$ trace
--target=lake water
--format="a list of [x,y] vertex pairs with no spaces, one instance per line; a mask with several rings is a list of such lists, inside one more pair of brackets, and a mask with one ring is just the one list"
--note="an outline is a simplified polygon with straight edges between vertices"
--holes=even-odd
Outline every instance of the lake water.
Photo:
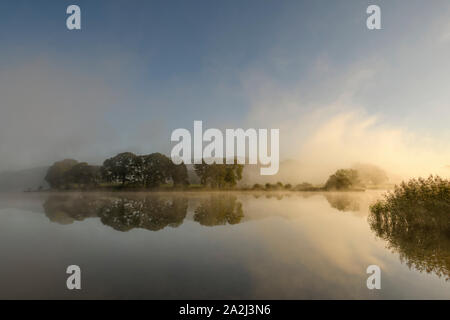
[[[81,298],[160,299],[368,299],[440,298],[450,299],[449,269],[450,257],[449,239],[439,239],[416,251],[403,247],[400,241],[379,239],[368,223],[369,205],[382,196],[381,190],[353,193],[186,193],[116,193],[0,194],[0,299],[39,298],[77,299]],[[73,264],[81,267],[82,289],[70,291],[66,287],[66,267]],[[366,270],[369,265],[378,265],[381,269],[381,290],[369,290],[366,284],[367,276]]]

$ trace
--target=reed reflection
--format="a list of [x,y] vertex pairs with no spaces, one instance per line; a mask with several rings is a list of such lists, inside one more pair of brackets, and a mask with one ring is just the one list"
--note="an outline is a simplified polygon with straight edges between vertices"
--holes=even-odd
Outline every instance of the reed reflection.
[[399,253],[401,261],[405,263],[410,269],[414,268],[421,272],[434,273],[440,277],[444,277],[448,282],[450,279],[450,218],[448,210],[448,203],[445,207],[440,201],[433,204],[422,205],[419,203],[412,205],[408,202],[395,201],[395,198],[388,198],[386,202],[373,206],[368,219],[371,228],[377,236],[387,242],[387,247],[392,250]]

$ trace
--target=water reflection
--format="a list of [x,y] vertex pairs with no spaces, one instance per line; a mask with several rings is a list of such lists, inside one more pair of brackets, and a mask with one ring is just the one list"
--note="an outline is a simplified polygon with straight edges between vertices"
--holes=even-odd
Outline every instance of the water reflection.
[[[354,193],[278,192],[171,192],[51,193],[10,195],[0,196],[0,248],[3,262],[0,266],[0,298],[48,298],[193,299],[314,299],[381,298],[385,299],[426,298],[449,298],[449,283],[432,273],[426,276],[413,269],[409,270],[395,255],[385,248],[384,241],[377,241],[367,222],[369,204],[380,198],[383,192],[370,191]],[[403,259],[423,266],[424,270],[439,270],[448,277],[449,241],[444,228],[443,216],[429,215],[429,228],[415,226],[428,217],[424,214],[414,213],[415,217],[403,217],[377,216],[371,227],[397,251],[402,250]],[[67,264],[79,264],[85,272],[85,287],[78,293],[67,290],[65,285]],[[377,264],[383,269],[382,284],[383,290],[373,291],[367,290],[367,265]],[[32,265],[25,272],[20,267]],[[348,214],[342,214],[340,210],[349,210]],[[357,206],[361,207],[359,211],[351,211]]]
[[326,193],[325,197],[330,205],[332,207],[340,211],[345,212],[355,212],[360,211],[360,205],[358,199],[353,195],[346,193]]
[[[110,195],[80,194],[78,195],[53,195],[47,198],[43,205],[46,215],[50,221],[65,225],[88,218],[99,218],[103,224],[123,232],[138,228],[154,231],[162,230],[167,227],[177,227],[181,225],[188,215],[188,198],[178,195]],[[387,212],[380,211],[370,213],[368,220],[371,228],[377,236],[387,242],[389,248],[400,254],[400,259],[410,267],[422,272],[435,273],[450,280],[450,224],[448,213],[437,210],[427,210],[409,207],[403,211]],[[193,215],[191,219],[203,226],[234,225],[243,222],[244,214],[243,205],[236,195],[215,194],[202,197],[200,201],[194,202]],[[360,212],[360,204],[358,195],[342,193],[328,193],[323,195],[331,207],[344,212]],[[262,197],[267,199],[274,198],[278,200],[284,198],[283,194],[267,194]],[[257,199],[262,195],[251,195]],[[252,219],[249,215],[245,220]],[[306,198],[311,195],[301,195]]]
[[[100,218],[101,222],[119,231],[128,231],[135,228],[140,228],[155,231],[163,229],[168,226],[175,227],[181,225],[187,216],[189,204],[188,197],[178,194],[136,194],[132,193],[126,194],[82,194],[62,194],[50,195],[43,204],[46,215],[50,221],[65,225],[88,218]],[[231,194],[211,194],[206,196],[202,196],[191,202],[193,206],[191,219],[204,226],[233,225],[243,222],[243,220],[255,219],[255,215],[245,216],[242,202],[238,200],[238,196]],[[344,212],[350,211],[354,213],[360,211],[360,204],[356,195],[344,194],[330,194],[323,195],[327,200],[330,206]],[[250,194],[249,196],[258,199],[271,199],[280,200],[293,197],[292,195],[280,193],[272,194]],[[297,195],[303,199],[308,199],[314,195],[306,193]],[[267,212],[263,215],[259,214],[258,217],[271,216],[271,212]]]
[[409,206],[408,209],[391,211],[375,211],[370,214],[368,220],[371,228],[379,238],[388,242],[388,248],[399,253],[401,261],[405,263],[410,269],[414,268],[421,272],[434,273],[440,277],[444,277],[447,281],[450,280],[450,217],[448,213],[443,210],[416,208]]
[[188,200],[182,197],[176,197],[166,198],[153,196],[103,197],[85,195],[71,196],[61,196],[57,195],[48,197],[43,206],[46,214],[50,221],[62,224],[69,224],[75,221],[81,221],[90,217],[99,217],[102,223],[111,227],[119,231],[128,231],[135,228],[141,228],[154,231],[160,230],[168,226],[172,227],[176,227],[182,224],[187,212]]
[[81,221],[90,217],[98,217],[98,212],[102,205],[101,199],[91,196],[80,195],[76,196],[70,195],[58,195],[54,196],[51,196],[44,202],[43,207],[46,214],[50,221],[65,225],[67,224],[71,224],[75,221]]
[[[105,196],[85,195],[81,194],[76,196],[70,195],[53,195],[48,198],[43,205],[46,215],[50,221],[62,224],[70,224],[76,221],[81,221],[90,217],[99,217],[102,223],[119,231],[128,231],[135,228],[140,228],[153,231],[157,231],[167,227],[177,227],[182,224],[187,215],[188,205],[188,198],[181,196],[159,196],[154,195],[136,196],[131,195],[123,196]],[[201,201],[194,211],[193,220],[205,226],[213,226],[240,223],[244,215],[241,202],[237,201],[237,197],[232,195],[211,195]]]
[[210,226],[230,224],[236,224],[240,223],[244,215],[241,202],[237,201],[237,197],[232,195],[224,196],[213,195],[206,200],[202,201],[195,211],[194,220],[205,226]]
[[182,224],[187,212],[188,202],[186,198],[179,198],[163,199],[149,196],[141,199],[132,199],[128,198],[112,199],[106,201],[99,211],[99,216],[103,224],[110,226],[116,230],[121,231],[128,231],[135,228],[140,228],[155,231],[160,230],[168,226],[173,227],[177,227]]

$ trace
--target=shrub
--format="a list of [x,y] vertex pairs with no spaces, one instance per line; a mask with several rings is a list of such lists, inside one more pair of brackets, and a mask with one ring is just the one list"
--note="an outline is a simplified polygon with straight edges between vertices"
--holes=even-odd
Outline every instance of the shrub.
[[388,242],[388,247],[399,252],[401,260],[406,262],[409,267],[414,267],[420,271],[433,272],[440,276],[450,277],[450,181],[437,177],[431,176],[427,179],[413,179],[396,187],[394,191],[387,194],[384,199],[380,200],[370,207],[369,224],[378,237]]

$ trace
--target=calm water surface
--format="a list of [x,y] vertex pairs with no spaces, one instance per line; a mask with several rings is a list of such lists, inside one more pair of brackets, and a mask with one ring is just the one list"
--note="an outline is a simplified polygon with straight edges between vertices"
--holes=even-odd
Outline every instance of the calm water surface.
[[[50,298],[73,299],[82,298],[199,299],[357,299],[450,298],[450,283],[449,278],[450,256],[449,239],[435,239],[436,243],[428,241],[426,249],[405,245],[404,238],[383,240],[376,237],[376,231],[368,223],[369,205],[382,195],[379,190],[357,193],[290,193],[286,194],[216,193],[133,193],[93,194],[83,193],[0,194],[0,298]],[[73,264],[80,265],[82,272],[82,291],[70,291],[66,289],[66,267]],[[374,263],[382,268],[381,290],[368,290],[366,284],[366,268]]]

